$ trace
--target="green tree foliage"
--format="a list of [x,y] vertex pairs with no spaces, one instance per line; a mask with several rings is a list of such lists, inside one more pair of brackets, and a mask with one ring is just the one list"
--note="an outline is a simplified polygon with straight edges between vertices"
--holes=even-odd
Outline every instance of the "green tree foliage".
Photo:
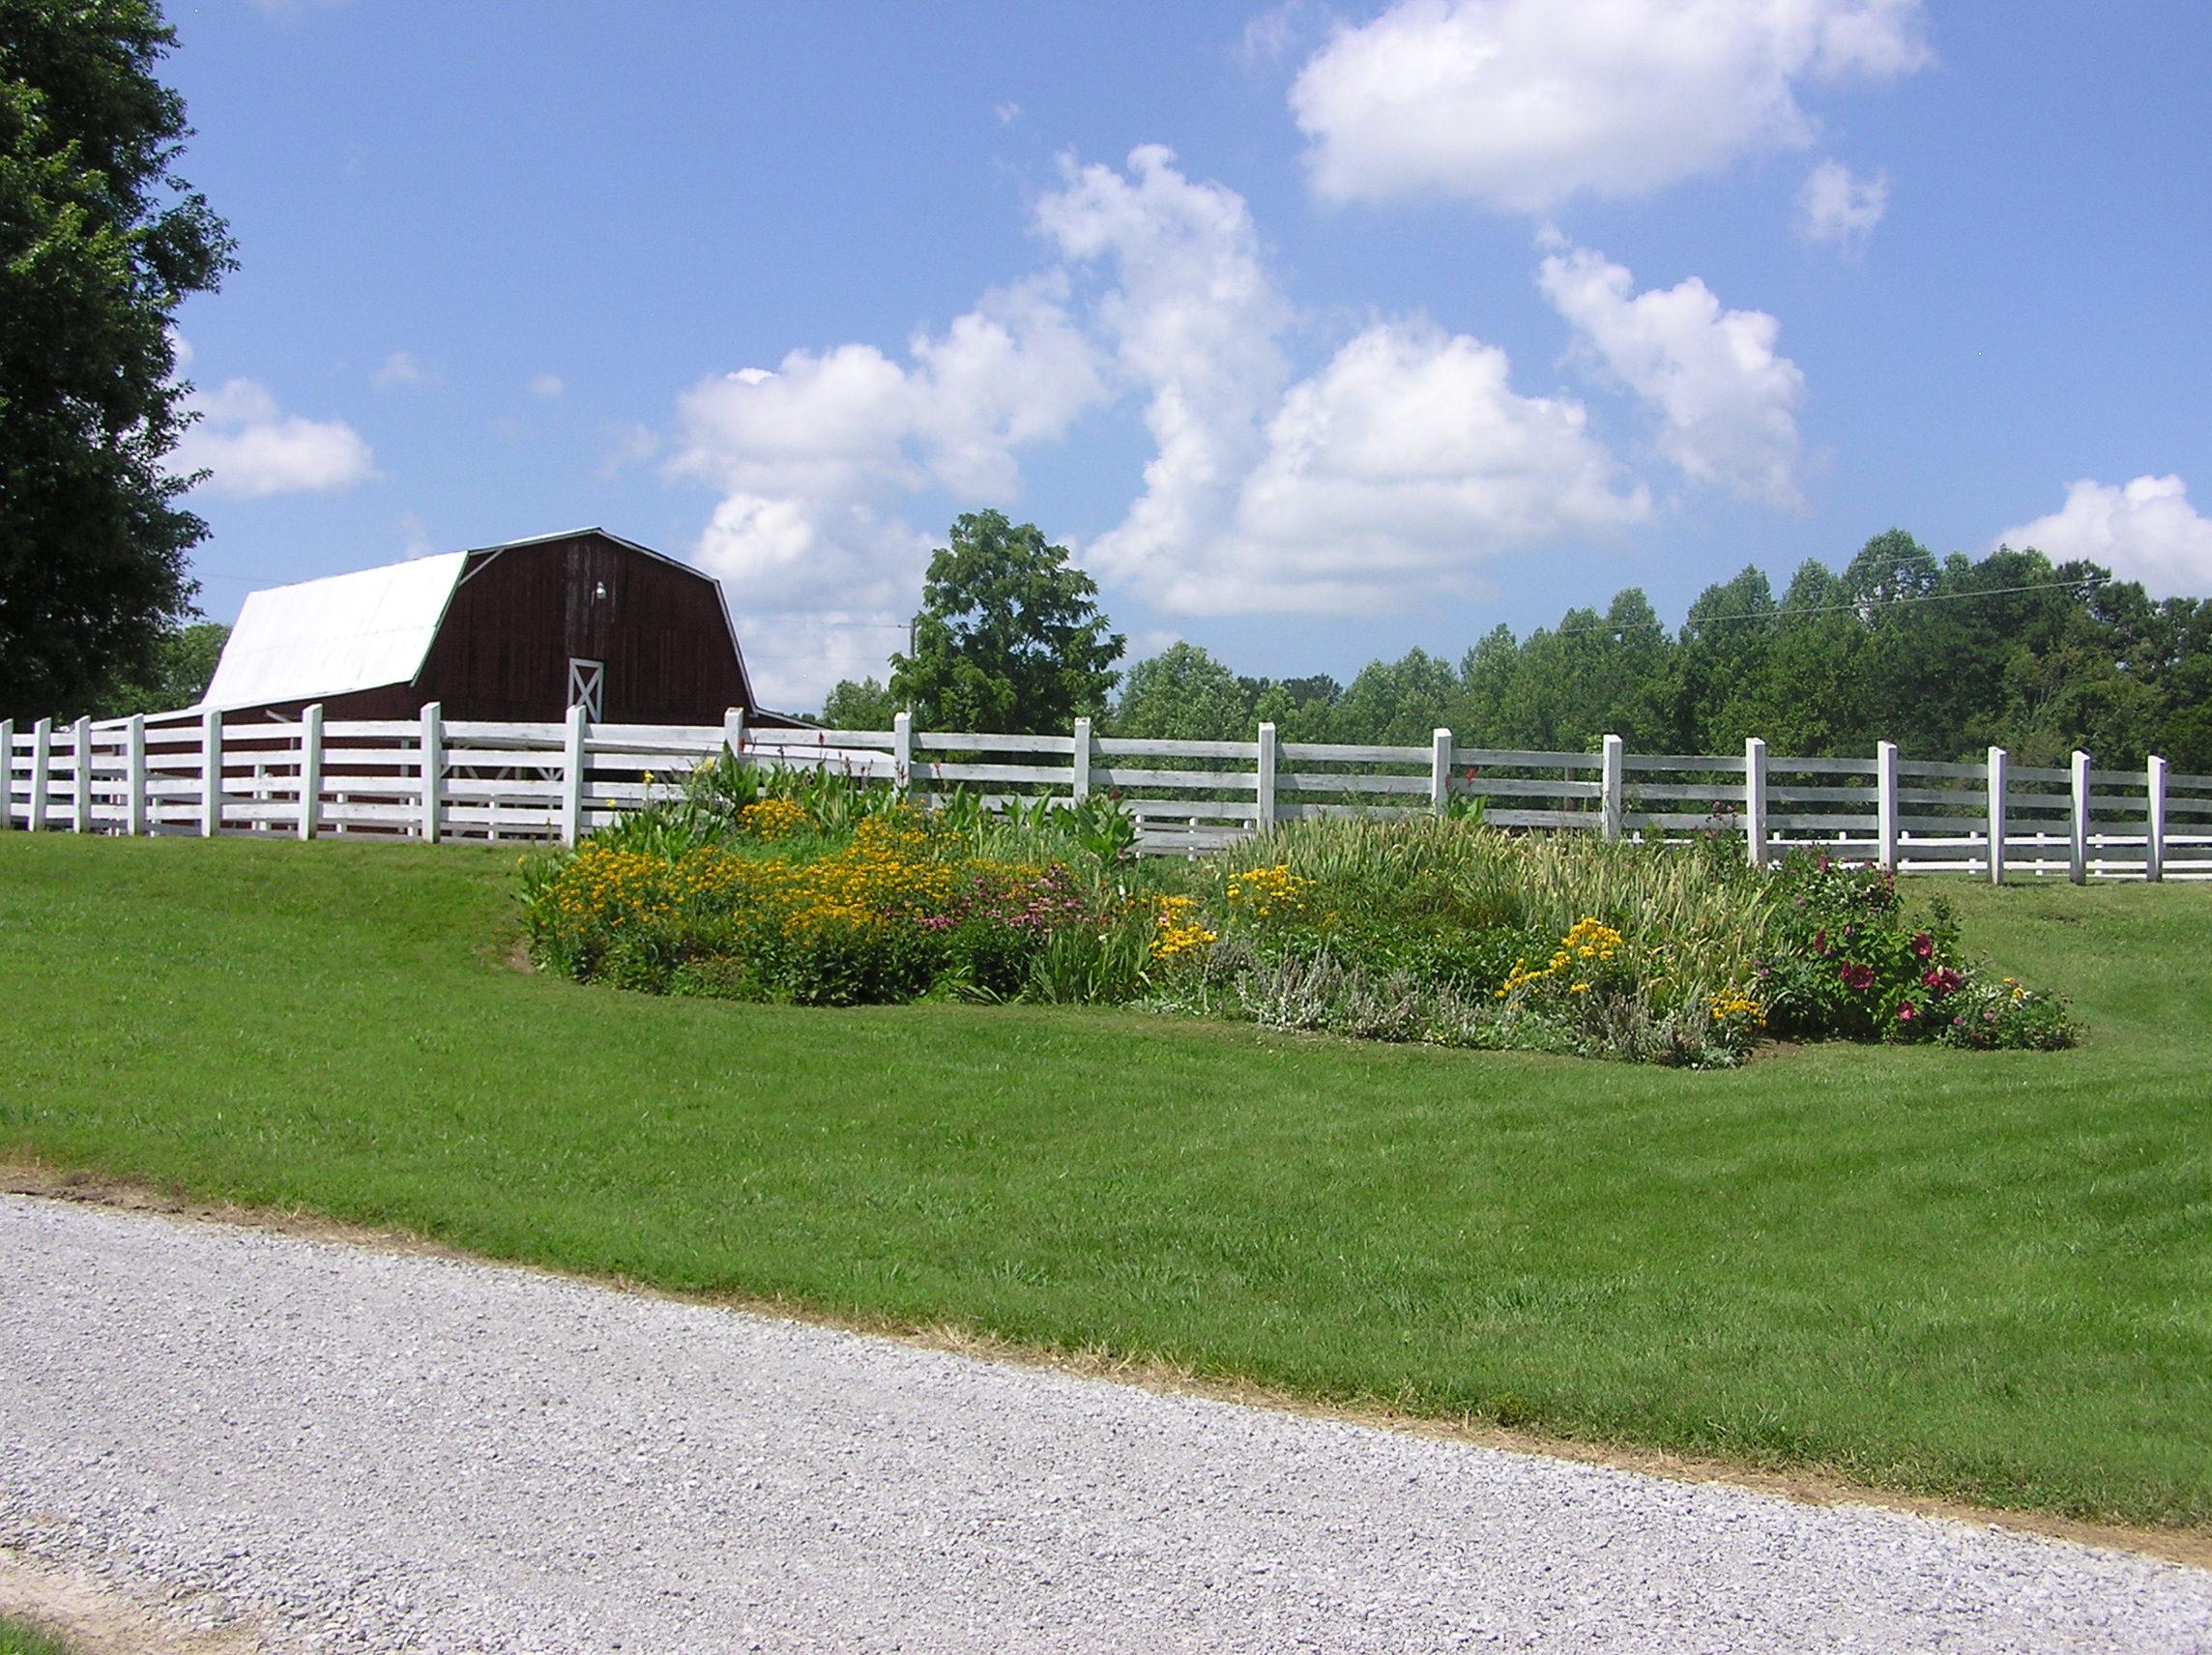
[[1118,676],[1113,666],[1126,646],[1097,607],[1095,582],[1071,565],[1066,548],[1049,544],[1033,525],[1013,526],[1001,511],[963,514],[952,526],[949,545],[935,551],[926,573],[912,653],[893,655],[890,695],[925,728],[1012,733],[1065,732],[1075,716],[1099,712]]
[[1778,608],[1765,573],[1753,566],[1730,581],[1708,587],[1692,605],[1681,629],[1675,653],[1676,706],[1674,724],[1687,741],[1700,733],[1720,752],[1732,752],[1750,736],[1764,734],[1774,716],[1767,700],[1767,672],[1778,624]]
[[[1915,758],[1970,758],[2000,744],[2028,764],[2057,765],[2078,746],[2110,766],[2134,766],[2153,750],[2195,774],[2212,769],[2212,602],[2186,597],[2157,601],[2091,563],[2053,565],[2038,551],[2002,548],[1977,561],[1958,554],[1940,561],[1908,535],[1896,529],[1871,539],[1840,572],[1813,560],[1799,566],[1780,600],[1756,566],[1699,595],[1678,632],[1670,635],[1640,591],[1622,592],[1605,613],[1580,608],[1522,642],[1499,625],[1461,658],[1454,731],[1470,745],[1584,751],[1616,732],[1637,751],[1733,753],[1755,734],[1780,755],[1866,757],[1885,739]],[[1340,740],[1375,740],[1383,725],[1364,704],[1339,726]]]
[[[1814,560],[1801,565],[1779,598],[1758,566],[1705,589],[1672,633],[1640,589],[1620,592],[1604,610],[1577,608],[1524,640],[1499,624],[1453,664],[1420,650],[1367,665],[1347,688],[1328,678],[1243,679],[1201,647],[1181,642],[1130,668],[1109,728],[1127,737],[1247,740],[1267,721],[1285,741],[1426,746],[1435,727],[1450,727],[1464,746],[1587,752],[1615,733],[1635,751],[1732,754],[1757,735],[1779,756],[1866,758],[1885,740],[1914,758],[1971,759],[1999,744],[2026,765],[2060,765],[2077,746],[2110,768],[2132,768],[2156,751],[2185,773],[2212,773],[2212,600],[2156,599],[2091,563],[2054,564],[2032,548],[1939,559],[1907,534],[1894,529],[1870,540],[1839,571]],[[1071,712],[1034,727],[1065,730]]]
[[1409,746],[1427,746],[1436,728],[1451,725],[1460,687],[1450,663],[1416,647],[1394,662],[1373,661],[1356,676],[1334,710],[1335,738],[1346,741]]
[[153,0],[0,0],[0,716],[80,711],[116,682],[147,682],[160,638],[188,618],[196,588],[186,573],[186,552],[207,533],[201,520],[174,505],[186,484],[162,467],[189,421],[167,328],[185,296],[213,289],[233,259],[225,224],[171,170],[188,129],[182,100],[153,73],[175,38]]
[[176,711],[195,705],[207,691],[231,629],[222,624],[204,622],[167,629],[157,640],[146,679],[111,681],[98,711],[110,716]]
[[840,681],[830,692],[824,705],[821,721],[833,730],[883,730],[890,728],[897,707],[889,689],[871,675],[860,682]]
[[1334,740],[1338,709],[1346,691],[1328,675],[1315,675],[1282,680],[1239,679],[1252,703],[1252,723],[1268,722],[1276,725],[1278,740],[1287,742],[1320,742]]
[[1256,724],[1251,687],[1201,647],[1179,641],[1159,653],[1129,668],[1111,716],[1111,731],[1120,737],[1165,740],[1251,740]]

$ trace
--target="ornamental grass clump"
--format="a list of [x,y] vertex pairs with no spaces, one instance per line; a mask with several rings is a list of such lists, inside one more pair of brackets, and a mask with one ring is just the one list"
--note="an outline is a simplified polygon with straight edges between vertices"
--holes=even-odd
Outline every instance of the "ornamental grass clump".
[[1157,1005],[1376,1038],[1568,1052],[1703,1065],[1733,1061],[1760,1034],[1761,1010],[1753,995],[1756,939],[1770,898],[1754,871],[1711,852],[1606,842],[1591,836],[1515,836],[1466,818],[1300,822],[1187,874],[1189,903],[1173,915],[1174,946],[1154,949],[1162,968],[1150,1000]]

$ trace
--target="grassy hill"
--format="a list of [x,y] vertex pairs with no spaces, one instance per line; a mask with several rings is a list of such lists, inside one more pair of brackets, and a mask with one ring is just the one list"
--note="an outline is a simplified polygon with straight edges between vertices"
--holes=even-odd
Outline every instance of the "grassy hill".
[[2212,887],[1944,886],[1962,905],[1968,942],[2074,999],[2087,1040],[2056,1055],[1828,1046],[1778,1051],[1733,1072],[1703,1072],[1333,1041],[1124,1013],[935,1004],[831,1011],[637,997],[523,973],[511,966],[519,927],[511,851],[249,841],[125,840],[0,836],[0,1152],[221,1200],[407,1229],[471,1251],[678,1289],[782,1300],[886,1326],[949,1324],[1031,1345],[1159,1359],[1292,1391],[1787,1467],[1826,1467],[1870,1485],[2138,1524],[2212,1524]]

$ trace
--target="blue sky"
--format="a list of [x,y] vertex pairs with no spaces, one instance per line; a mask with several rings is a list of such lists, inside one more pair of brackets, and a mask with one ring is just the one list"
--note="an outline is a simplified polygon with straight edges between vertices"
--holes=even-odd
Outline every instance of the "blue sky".
[[1077,550],[1136,657],[1184,636],[1249,673],[1352,672],[1417,645],[1454,657],[1500,620],[1522,632],[1637,584],[1672,623],[1704,585],[1757,563],[1781,584],[1804,557],[1840,564],[1893,525],[1944,552],[2023,542],[2105,562],[2161,593],[2212,594],[2212,158],[2201,90],[2212,78],[2212,8],[2183,4],[1918,4],[1897,0],[1412,0],[1395,6],[649,5],[351,0],[172,0],[181,45],[165,68],[198,129],[180,168],[232,222],[242,265],[220,293],[189,301],[178,328],[204,414],[182,457],[213,472],[190,501],[214,531],[195,556],[209,616],[230,620],[249,589],[596,522],[720,575],[767,700],[806,708],[838,677],[880,671],[918,598],[921,568],[956,512],[995,506]]

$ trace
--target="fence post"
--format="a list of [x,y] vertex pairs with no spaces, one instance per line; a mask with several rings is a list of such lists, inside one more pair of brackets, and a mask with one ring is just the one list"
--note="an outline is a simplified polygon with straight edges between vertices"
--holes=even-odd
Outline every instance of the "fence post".
[[421,829],[424,843],[438,843],[442,829],[445,756],[442,721],[442,702],[423,704],[420,713]]
[[2082,886],[2086,881],[2091,797],[2090,784],[2091,755],[2079,749],[2073,753],[2071,763],[2071,822],[2069,874],[2071,883]]
[[1748,860],[1754,868],[1765,866],[1767,840],[1767,747],[1762,739],[1751,736],[1745,742],[1745,766],[1746,771],[1744,815]]
[[2167,828],[2167,794],[2168,763],[2161,755],[2148,756],[2146,768],[2146,830],[2145,880],[2154,883],[2163,881]]
[[299,837],[305,841],[314,838],[320,826],[323,758],[324,708],[317,702],[304,709],[302,716],[302,742],[299,771]]
[[1256,831],[1261,834],[1271,833],[1276,824],[1278,748],[1276,724],[1265,720],[1258,725],[1255,743],[1256,763]]
[[1884,868],[1895,872],[1898,855],[1898,792],[1899,780],[1897,744],[1887,741],[1877,742],[1877,863]]
[[1453,733],[1449,728],[1438,727],[1432,733],[1432,769],[1431,786],[1432,807],[1436,814],[1445,814],[1449,807]]
[[744,731],[745,715],[742,708],[730,708],[725,711],[722,726],[724,746],[733,760],[742,760],[744,748]]
[[568,709],[565,737],[561,828],[562,844],[572,847],[578,843],[582,835],[586,771],[586,710],[580,702]]
[[223,725],[220,711],[214,709],[203,711],[201,733],[202,749],[200,817],[200,832],[203,837],[216,837],[222,827],[223,805]]
[[1624,744],[1622,737],[1609,734],[1603,740],[1602,798],[1604,837],[1610,841],[1621,838],[1624,823]]
[[52,724],[50,718],[41,718],[34,723],[30,779],[30,791],[26,828],[35,831],[44,829],[47,826],[52,752]]
[[894,794],[902,798],[907,797],[911,788],[913,772],[913,732],[911,711],[901,710],[893,718],[893,771],[892,784]]
[[75,786],[73,806],[73,829],[80,834],[89,832],[91,828],[91,727],[89,717],[79,716],[73,728],[73,743],[75,763]]
[[0,832],[13,828],[15,761],[14,754],[15,726],[12,719],[0,719]]
[[144,836],[148,831],[148,788],[145,715],[133,713],[127,723],[126,769],[129,793],[126,814],[126,829],[131,836]]
[[1074,720],[1071,760],[1071,800],[1079,805],[1090,797],[1092,745],[1092,720],[1087,715]]
[[2002,885],[2005,857],[2007,754],[2005,749],[1993,745],[1988,751],[1988,800],[1989,872],[1992,885]]

